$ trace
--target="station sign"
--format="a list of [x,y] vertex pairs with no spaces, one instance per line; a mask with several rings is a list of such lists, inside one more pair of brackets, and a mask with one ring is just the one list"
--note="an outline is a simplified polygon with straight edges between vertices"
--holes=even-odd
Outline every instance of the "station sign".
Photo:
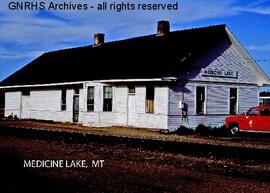
[[214,69],[208,68],[203,68],[201,71],[201,75],[203,76],[214,77],[229,78],[233,78],[238,79],[238,72],[229,70]]

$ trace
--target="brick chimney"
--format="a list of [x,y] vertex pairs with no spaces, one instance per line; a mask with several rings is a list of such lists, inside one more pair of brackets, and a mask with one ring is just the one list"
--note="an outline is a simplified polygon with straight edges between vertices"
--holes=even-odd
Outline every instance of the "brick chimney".
[[162,21],[158,21],[157,32],[157,36],[160,36],[165,35],[170,32],[170,25],[169,21],[168,21],[160,20]]
[[98,34],[94,34],[94,46],[96,46],[100,45],[104,43],[104,39],[105,35],[101,33],[96,33]]

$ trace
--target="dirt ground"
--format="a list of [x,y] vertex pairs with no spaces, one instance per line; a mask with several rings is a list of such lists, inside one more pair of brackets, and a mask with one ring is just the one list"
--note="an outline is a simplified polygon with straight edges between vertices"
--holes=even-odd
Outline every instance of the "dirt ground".
[[179,135],[171,133],[169,134],[160,133],[158,130],[153,130],[141,128],[133,128],[114,126],[116,127],[103,127],[97,128],[91,127],[87,127],[75,124],[63,123],[47,122],[41,121],[25,120],[13,121],[7,120],[5,121],[0,121],[0,126],[31,128],[53,130],[60,131],[75,132],[79,132],[93,134],[115,136],[120,136],[144,139],[151,139],[167,141],[177,141],[190,143],[203,144],[207,144],[227,146],[245,147],[263,149],[270,149],[270,134],[253,134],[255,133],[247,134],[243,134],[239,136],[235,137],[227,136],[203,136],[194,134],[192,135]]
[[[241,160],[233,159],[221,160],[210,155],[202,157],[185,156],[180,154],[169,153],[156,151],[148,151],[138,148],[132,148],[122,144],[109,145],[105,143],[101,143],[91,142],[84,144],[52,140],[43,140],[24,137],[3,135],[0,135],[0,162],[1,192],[28,192],[65,193],[81,193],[88,192],[99,193],[103,192],[150,193],[175,193],[173,192],[186,193],[192,192],[201,193],[211,192],[228,193],[266,193],[270,192],[270,163],[258,163],[252,160]],[[88,168],[23,168],[23,162],[30,159],[41,160],[86,160]],[[104,160],[104,167],[94,168],[91,164],[92,160]]]

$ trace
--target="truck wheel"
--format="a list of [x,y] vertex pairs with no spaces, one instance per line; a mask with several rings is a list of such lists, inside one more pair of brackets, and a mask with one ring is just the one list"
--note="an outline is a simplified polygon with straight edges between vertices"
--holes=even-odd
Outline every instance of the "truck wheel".
[[239,127],[236,125],[235,125],[231,127],[230,131],[232,135],[236,135],[239,131]]

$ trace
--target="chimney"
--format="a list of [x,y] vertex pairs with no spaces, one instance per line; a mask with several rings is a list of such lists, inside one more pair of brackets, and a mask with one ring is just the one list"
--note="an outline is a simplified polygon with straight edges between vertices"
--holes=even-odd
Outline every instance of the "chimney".
[[158,21],[157,32],[157,36],[160,36],[165,35],[170,32],[170,25],[169,21],[167,21],[161,20],[163,21]]
[[94,35],[94,46],[96,46],[100,45],[104,43],[104,39],[105,35],[101,33],[98,33]]

